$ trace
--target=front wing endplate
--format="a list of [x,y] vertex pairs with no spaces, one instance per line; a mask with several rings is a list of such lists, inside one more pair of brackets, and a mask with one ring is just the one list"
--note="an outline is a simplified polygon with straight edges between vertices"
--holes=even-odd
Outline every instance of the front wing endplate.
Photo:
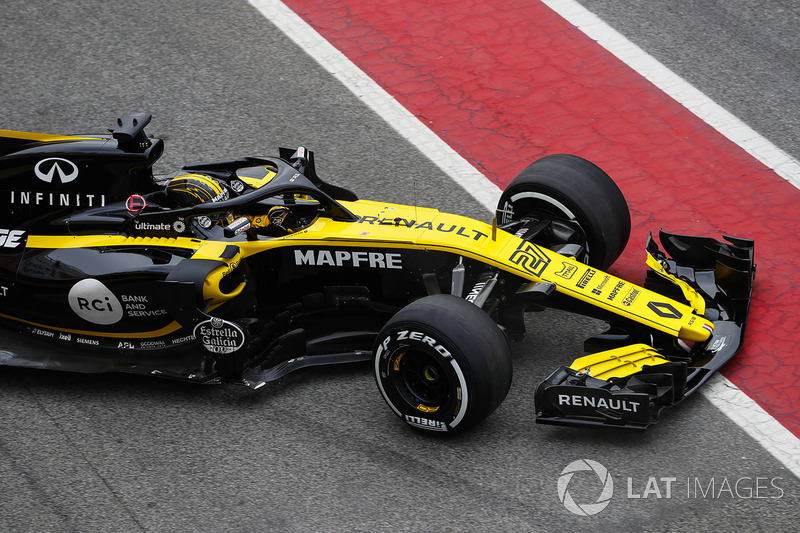
[[[710,238],[682,236],[661,232],[660,240],[669,256],[661,252],[651,237],[647,247],[651,269],[644,287],[672,298],[684,298],[696,311],[703,310],[702,317],[713,323],[713,333],[707,340],[691,344],[640,326],[631,328],[630,324],[611,324],[616,335],[605,335],[604,340],[616,338],[619,346],[579,358],[567,367],[563,365],[540,384],[535,394],[537,422],[546,424],[610,426],[641,429],[657,421],[661,409],[675,404],[695,391],[736,354],[743,343],[755,271],[752,241],[727,237],[725,244]],[[649,344],[631,343],[631,339],[648,339]]]

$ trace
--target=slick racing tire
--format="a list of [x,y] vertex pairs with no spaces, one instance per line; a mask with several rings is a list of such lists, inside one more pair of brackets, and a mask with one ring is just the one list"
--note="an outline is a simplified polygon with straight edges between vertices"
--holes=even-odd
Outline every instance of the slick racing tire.
[[376,382],[384,399],[392,410],[408,425],[430,434],[458,433],[472,427],[493,412],[505,398],[511,385],[512,367],[509,343],[505,335],[489,316],[475,305],[452,295],[433,295],[418,300],[405,307],[388,321],[377,338],[373,356]]
[[623,251],[629,239],[631,224],[629,209],[623,194],[608,174],[589,161],[574,155],[554,154],[538,160],[528,166],[510,183],[501,196],[498,206],[498,223],[505,224],[524,218],[548,219],[553,221],[548,232],[535,242],[546,247],[556,244],[579,244],[585,247],[586,255],[576,259],[602,270],[612,265]]

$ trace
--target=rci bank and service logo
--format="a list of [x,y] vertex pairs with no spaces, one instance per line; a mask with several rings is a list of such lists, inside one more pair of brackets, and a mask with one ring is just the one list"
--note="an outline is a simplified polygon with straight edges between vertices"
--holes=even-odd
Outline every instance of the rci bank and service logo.
[[[589,459],[580,459],[568,464],[562,471],[557,484],[558,497],[567,510],[577,515],[584,516],[594,515],[602,511],[610,502],[614,490],[612,476],[602,464]],[[596,486],[598,495],[594,502],[579,503],[575,501],[570,492],[570,485],[576,473],[584,471],[592,472],[597,476],[579,476],[573,486],[578,484],[591,483],[592,487]],[[582,495],[585,490],[581,490]]]

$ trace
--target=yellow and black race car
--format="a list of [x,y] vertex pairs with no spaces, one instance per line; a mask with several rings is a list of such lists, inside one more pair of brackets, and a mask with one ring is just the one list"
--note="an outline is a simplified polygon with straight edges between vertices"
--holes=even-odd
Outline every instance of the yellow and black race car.
[[0,348],[0,364],[85,372],[116,371],[151,374],[201,383],[236,382],[256,388],[306,366],[371,360],[380,393],[394,412],[409,425],[427,432],[460,432],[488,416],[506,398],[512,375],[509,342],[524,337],[523,313],[551,306],[607,320],[609,331],[586,341],[589,354],[554,372],[535,392],[539,422],[643,428],[656,420],[660,410],[694,391],[735,354],[742,342],[754,274],[753,241],[727,238],[727,242],[661,233],[662,253],[652,239],[648,244],[650,273],[643,287],[605,273],[623,250],[631,230],[627,202],[609,176],[595,165],[574,155],[551,155],[529,165],[502,193],[494,222],[487,223],[426,208],[360,200],[354,193],[318,178],[311,151],[279,149],[279,155],[191,165],[170,176],[154,176],[151,168],[163,150],[163,142],[144,134],[151,115],[134,113],[117,120],[106,135],[60,136],[0,130],[0,319],[4,326]]

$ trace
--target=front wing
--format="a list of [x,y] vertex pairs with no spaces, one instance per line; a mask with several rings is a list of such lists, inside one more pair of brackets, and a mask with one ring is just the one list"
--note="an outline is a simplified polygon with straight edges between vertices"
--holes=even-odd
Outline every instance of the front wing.
[[742,345],[755,273],[753,241],[726,237],[727,244],[710,238],[682,236],[661,232],[660,241],[668,255],[662,253],[651,236],[647,248],[651,268],[644,287],[678,300],[686,300],[698,313],[713,323],[713,334],[706,340],[692,344],[630,323],[612,323],[610,331],[586,341],[587,352],[602,347],[601,351],[577,359],[571,365],[560,367],[539,385],[535,394],[537,422],[546,424],[607,426],[642,429],[657,421],[661,409],[677,403],[695,391],[736,354]]

